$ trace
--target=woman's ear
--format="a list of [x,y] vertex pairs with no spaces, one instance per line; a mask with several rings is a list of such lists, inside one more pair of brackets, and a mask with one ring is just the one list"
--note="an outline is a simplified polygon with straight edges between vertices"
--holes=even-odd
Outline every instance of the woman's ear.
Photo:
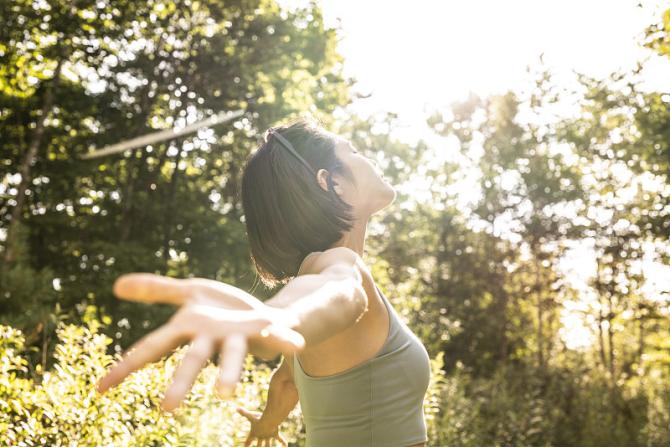
[[334,181],[332,181],[332,176],[328,171],[324,169],[320,169],[317,173],[317,181],[320,187],[326,192],[330,191],[328,184],[329,177],[331,177],[333,188],[336,193],[341,196],[343,192],[341,187]]
[[327,170],[323,169],[319,169],[317,173],[317,181],[320,187],[325,191],[329,191],[327,180],[329,173]]

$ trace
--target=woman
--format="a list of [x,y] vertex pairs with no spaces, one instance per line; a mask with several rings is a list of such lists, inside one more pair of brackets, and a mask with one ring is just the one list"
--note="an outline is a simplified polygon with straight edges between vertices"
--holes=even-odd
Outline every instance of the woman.
[[[201,352],[184,360],[172,386],[178,390],[166,392],[167,409],[177,405],[217,344],[233,353],[221,382],[230,386],[237,379],[247,339],[249,351],[269,359],[282,351],[283,361],[273,374],[263,414],[237,409],[252,422],[246,445],[270,446],[275,439],[286,445],[277,428],[299,401],[306,426],[308,447],[413,447],[424,446],[427,441],[422,402],[430,379],[429,357],[423,345],[402,321],[376,285],[362,258],[369,217],[394,202],[395,192],[372,161],[356,151],[350,143],[307,120],[299,120],[290,125],[268,130],[264,144],[247,160],[242,181],[242,199],[252,259],[261,279],[266,285],[287,284],[273,297],[263,304],[236,288],[206,280],[171,280],[180,282],[177,304],[189,303],[186,307],[200,306],[199,320],[189,315],[173,318],[190,329],[182,331],[181,337],[194,339],[191,351]],[[147,342],[140,341],[138,351],[162,353],[144,356],[112,370],[102,389],[119,382],[131,371],[167,352],[167,343],[156,350],[145,348]],[[141,280],[130,275],[114,289],[120,297],[149,300],[158,293],[139,291]],[[219,313],[210,325],[203,315],[218,307]],[[248,322],[237,321],[237,315],[246,315]],[[188,293],[198,282],[198,293]],[[154,283],[167,280],[153,277]]]

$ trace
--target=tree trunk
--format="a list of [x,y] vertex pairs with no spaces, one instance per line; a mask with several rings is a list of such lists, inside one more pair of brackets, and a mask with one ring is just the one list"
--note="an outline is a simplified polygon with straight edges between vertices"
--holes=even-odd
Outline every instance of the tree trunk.
[[638,358],[638,364],[642,367],[643,356],[645,348],[644,337],[645,333],[644,320],[643,322],[644,315],[640,314],[638,318],[639,327],[638,350],[637,356]]
[[613,323],[613,307],[612,296],[610,292],[608,299],[608,319],[607,317],[608,325],[608,331],[607,331],[609,350],[609,369],[612,381],[615,382],[615,347],[614,342]]
[[31,180],[31,169],[41,143],[45,128],[45,122],[50,111],[53,105],[53,90],[59,83],[63,60],[62,58],[57,62],[53,78],[44,84],[44,94],[40,114],[29,146],[22,161],[20,169],[21,179],[16,198],[16,203],[12,211],[11,220],[8,227],[5,244],[4,265],[6,268],[14,259],[14,240],[18,226],[21,222],[26,193]]
[[134,219],[134,193],[137,187],[137,179],[140,178],[145,165],[147,154],[146,150],[143,147],[142,153],[139,159],[134,157],[128,161],[128,178],[126,187],[126,191],[123,198],[123,206],[120,227],[120,234],[119,236],[120,242],[124,242],[128,240],[132,230]]
[[600,279],[600,262],[598,258],[596,258],[597,268],[596,266],[595,286],[598,299],[598,337],[600,358],[602,367],[606,369],[608,365],[605,346],[603,326],[605,318],[603,311],[602,289]]
[[541,280],[540,275],[541,273],[539,265],[536,269],[536,274],[534,288],[536,296],[538,326],[537,327],[537,337],[538,359],[538,365],[541,370],[543,370],[545,365],[544,346],[544,339],[543,330],[544,332],[543,321],[544,317],[543,312],[543,305],[541,291]]
[[164,224],[163,239],[163,249],[164,267],[165,271],[167,273],[169,257],[169,243],[171,239],[172,233],[171,229],[174,221],[174,199],[178,182],[180,175],[179,165],[182,155],[182,150],[180,149],[174,161],[175,166],[170,179],[169,189],[165,203],[165,216],[163,220]]
[[[137,180],[142,177],[142,172],[146,165],[146,159],[149,155],[145,148],[141,148],[142,152],[139,160],[134,157],[128,160],[128,179],[126,187],[126,192],[123,198],[121,223],[120,224],[120,234],[119,238],[121,242],[127,241],[131,234],[134,221],[134,193],[137,187]],[[136,122],[141,123],[140,128],[142,132],[146,130],[144,124],[149,116],[151,100],[149,94],[150,82],[147,87],[141,91],[140,96],[143,98],[141,108],[142,112],[141,121],[137,118]]]

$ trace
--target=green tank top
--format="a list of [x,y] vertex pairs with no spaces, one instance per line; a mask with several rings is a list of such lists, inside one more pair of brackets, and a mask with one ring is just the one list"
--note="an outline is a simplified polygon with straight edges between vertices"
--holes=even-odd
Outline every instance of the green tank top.
[[293,356],[294,382],[298,390],[300,404],[306,429],[306,447],[405,447],[427,441],[427,433],[423,409],[423,403],[430,379],[430,367],[429,356],[423,344],[400,318],[381,291],[377,288],[388,311],[389,317],[389,330],[387,339],[376,355],[360,364],[334,375],[319,377],[308,376],[303,370],[297,355]]

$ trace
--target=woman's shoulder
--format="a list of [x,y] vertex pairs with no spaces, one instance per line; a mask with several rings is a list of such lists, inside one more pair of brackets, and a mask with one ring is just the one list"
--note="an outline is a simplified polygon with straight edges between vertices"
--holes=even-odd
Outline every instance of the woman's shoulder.
[[364,273],[367,269],[361,257],[353,250],[347,247],[338,246],[321,251],[311,252],[304,258],[300,267],[298,274],[319,273],[332,265],[340,263],[349,265]]

